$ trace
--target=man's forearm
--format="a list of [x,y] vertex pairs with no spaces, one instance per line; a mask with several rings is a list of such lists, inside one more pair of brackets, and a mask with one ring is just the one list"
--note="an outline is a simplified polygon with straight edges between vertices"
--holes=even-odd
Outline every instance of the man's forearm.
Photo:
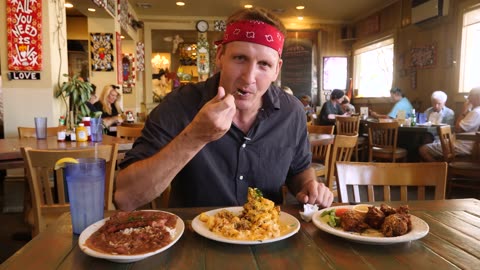
[[166,189],[173,179],[184,166],[204,147],[205,143],[193,139],[189,136],[188,128],[183,131],[168,144],[157,153],[146,159],[135,162],[119,172],[116,181],[115,201],[119,209],[126,210],[133,210],[149,202],[160,195]]
[[287,185],[289,189],[294,196],[299,192],[306,182],[311,181],[316,181],[316,177],[314,169],[310,167],[302,172],[291,177],[291,178],[287,183]]

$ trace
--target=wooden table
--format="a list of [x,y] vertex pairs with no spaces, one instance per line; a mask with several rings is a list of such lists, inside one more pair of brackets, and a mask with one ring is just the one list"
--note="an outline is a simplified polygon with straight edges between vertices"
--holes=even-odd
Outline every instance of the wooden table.
[[[199,208],[167,209],[178,215],[186,222],[186,229],[180,240],[169,249],[147,259],[130,264],[121,264],[91,257],[83,253],[78,246],[78,236],[72,235],[69,214],[63,215],[55,225],[49,228],[31,241],[1,265],[0,269],[163,269],[230,269],[345,269],[480,269],[480,201],[473,199],[457,199],[459,200],[413,201],[408,203],[413,214],[427,222],[430,228],[428,235],[418,240],[394,245],[380,246],[355,243],[326,233],[316,228],[314,224],[301,221],[301,229],[298,233],[284,240],[267,244],[253,245],[238,245],[222,243],[207,239],[195,233],[191,228],[191,221],[197,214],[213,208]],[[300,220],[298,212],[299,205],[282,206],[282,210],[292,214]],[[399,203],[390,203],[398,207]]]
[[[35,138],[10,138],[0,139],[0,169],[7,169],[23,167],[23,160],[20,149],[22,147],[31,147],[35,149],[70,149],[94,147],[96,142],[58,142],[56,136],[54,137],[48,137],[44,140],[39,140]],[[119,152],[125,152],[132,148],[133,141],[114,137],[113,136],[103,135],[103,140],[98,144],[109,144],[118,143],[119,147]]]

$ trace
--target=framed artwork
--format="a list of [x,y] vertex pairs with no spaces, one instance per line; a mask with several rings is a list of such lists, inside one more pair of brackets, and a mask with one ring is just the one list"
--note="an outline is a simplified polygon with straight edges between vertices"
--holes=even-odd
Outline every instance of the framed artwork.
[[134,60],[135,60],[132,54],[124,54],[123,53],[121,62],[122,64],[122,77],[124,93],[126,88],[131,88],[135,86],[135,73]]
[[145,44],[142,42],[137,42],[136,49],[137,68],[137,71],[140,72],[144,71],[145,67]]
[[119,32],[116,32],[116,44],[117,68],[117,84],[121,85],[123,83],[122,66],[122,60],[121,62],[122,57],[122,53],[121,48],[122,48],[121,43],[122,42],[121,35]]
[[323,57],[323,90],[331,90],[335,89],[346,90],[347,86],[347,70],[348,72],[347,66],[347,57]]
[[417,68],[427,68],[434,67],[436,64],[436,44],[432,44],[424,47],[411,48],[411,66]]
[[23,1],[7,0],[6,17],[7,21],[6,25],[8,46],[7,49],[8,69],[15,71],[42,71],[42,1]]
[[116,14],[115,10],[115,6],[116,2],[115,0],[106,0],[106,4],[105,8],[110,15],[114,18],[115,18],[115,14]]
[[112,33],[91,33],[90,36],[91,65],[93,71],[114,71],[113,65],[114,57],[113,52],[114,54],[113,45],[113,38],[114,38]]

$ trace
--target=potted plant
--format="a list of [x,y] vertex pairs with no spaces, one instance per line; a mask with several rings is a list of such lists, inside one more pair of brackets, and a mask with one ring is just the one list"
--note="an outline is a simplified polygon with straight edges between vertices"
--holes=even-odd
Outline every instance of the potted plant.
[[[73,128],[75,124],[81,122],[82,118],[86,116],[91,116],[91,112],[86,104],[90,98],[93,88],[91,83],[85,81],[77,75],[72,76],[74,77],[69,77],[68,81],[63,83],[57,90],[55,93],[55,98],[62,98],[65,103],[67,109],[66,120],[66,124],[69,129]],[[65,73],[63,76],[68,77]]]

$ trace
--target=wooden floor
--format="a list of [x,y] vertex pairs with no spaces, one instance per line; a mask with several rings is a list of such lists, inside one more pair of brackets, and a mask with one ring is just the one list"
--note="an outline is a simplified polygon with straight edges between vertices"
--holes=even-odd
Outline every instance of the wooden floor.
[[[17,204],[23,201],[23,188],[22,183],[5,183],[3,175],[0,171],[0,211],[0,220],[1,224],[0,229],[0,263],[3,262],[29,241],[31,240],[29,226],[24,221],[23,213],[17,210],[22,206]],[[478,193],[472,193],[467,190],[456,190],[452,196],[454,198],[467,198],[478,197]],[[293,202],[296,200],[293,197],[289,198],[289,202]]]

